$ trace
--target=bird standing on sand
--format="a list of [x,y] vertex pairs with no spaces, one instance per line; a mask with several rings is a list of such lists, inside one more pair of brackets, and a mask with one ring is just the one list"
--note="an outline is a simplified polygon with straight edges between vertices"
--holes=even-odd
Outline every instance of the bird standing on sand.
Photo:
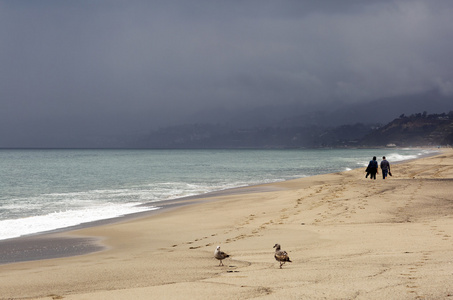
[[217,246],[216,250],[214,252],[214,257],[219,260],[220,260],[219,266],[223,266],[223,264],[222,260],[229,257],[229,255],[220,250],[220,246]]
[[282,250],[280,244],[275,244],[273,248],[275,248],[275,252],[274,256],[276,260],[280,263],[280,268],[282,268],[282,265],[286,262],[291,262],[287,252]]

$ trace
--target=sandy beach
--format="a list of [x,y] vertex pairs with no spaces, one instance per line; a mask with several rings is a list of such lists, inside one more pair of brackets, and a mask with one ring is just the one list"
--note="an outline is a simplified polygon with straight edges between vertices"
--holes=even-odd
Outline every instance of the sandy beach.
[[[76,256],[11,263],[0,265],[0,299],[249,299],[453,299],[453,149],[443,149],[441,154],[390,166],[393,176],[383,181],[379,173],[377,180],[365,179],[365,168],[339,173],[322,175],[260,186],[200,199],[192,199],[192,205],[171,207],[161,212],[108,224],[40,236],[35,238],[57,241],[62,248],[75,247],[74,253],[96,252]],[[279,243],[292,260],[281,268],[274,258],[274,243]],[[217,245],[230,256],[221,267],[213,255]],[[63,242],[74,238],[81,242],[77,244]],[[46,241],[41,248],[45,253]]]

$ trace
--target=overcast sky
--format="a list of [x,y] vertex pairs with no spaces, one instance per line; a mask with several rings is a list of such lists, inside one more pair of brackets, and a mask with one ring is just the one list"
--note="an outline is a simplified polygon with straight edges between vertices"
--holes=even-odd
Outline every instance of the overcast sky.
[[175,121],[205,108],[257,106],[270,104],[348,102],[369,101],[378,98],[415,93],[436,89],[446,95],[453,95],[453,0],[383,0],[379,1],[345,0],[281,0],[277,1],[263,0],[250,1],[170,0],[155,1],[125,0],[70,1],[54,0],[0,0],[0,133],[4,136],[26,131],[37,133],[59,130],[66,135],[68,128],[106,132],[110,129],[146,128]]

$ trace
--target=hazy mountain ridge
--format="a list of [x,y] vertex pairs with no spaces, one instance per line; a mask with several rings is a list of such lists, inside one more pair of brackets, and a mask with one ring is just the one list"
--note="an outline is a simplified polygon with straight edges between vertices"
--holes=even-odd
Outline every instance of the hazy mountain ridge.
[[[40,123],[19,123],[15,127],[19,134],[8,135],[6,126],[2,128],[0,143],[1,148],[291,148],[342,147],[377,145],[392,143],[399,139],[384,138],[382,133],[376,133],[375,137],[364,138],[374,130],[404,114],[409,115],[426,111],[430,113],[441,113],[453,110],[453,96],[446,96],[436,91],[375,100],[371,102],[350,104],[340,103],[333,103],[329,105],[312,103],[284,105],[265,105],[258,107],[235,107],[202,110],[197,115],[189,115],[175,123],[169,123],[158,129],[142,119],[151,118],[146,112],[136,117],[134,122],[126,122],[127,118],[119,116],[114,123],[99,118],[96,122],[84,122],[84,128],[74,126],[78,118],[65,116],[55,120],[44,120],[45,126]],[[430,141],[405,141],[405,144],[442,143],[442,140],[431,138]],[[381,139],[386,142],[381,144]]]
[[140,147],[149,148],[309,148],[332,147],[382,147],[390,145],[406,147],[411,146],[426,146],[453,145],[453,110],[449,113],[435,114],[419,113],[408,116],[402,115],[386,125],[357,123],[353,125],[345,125],[328,127],[315,125],[300,127],[261,127],[241,129],[232,129],[226,126],[203,124],[198,124],[172,127],[161,129],[150,134]]
[[150,134],[142,146],[149,148],[311,148],[337,146],[347,146],[348,143],[357,144],[359,139],[371,131],[373,127],[369,125],[360,124],[339,126],[330,128],[317,126],[295,127],[266,127],[228,130],[226,127],[195,124],[162,129]]
[[408,116],[403,115],[384,126],[370,133],[361,140],[361,145],[376,146],[384,146],[390,144],[406,147],[409,146],[426,146],[449,145],[453,145],[453,110],[448,113],[436,114],[419,113]]
[[409,115],[426,111],[430,113],[440,113],[447,112],[453,109],[453,96],[446,96],[435,90],[415,94],[397,96],[378,99],[364,103],[340,103],[334,102],[327,104],[306,103],[300,104],[265,105],[260,107],[240,108],[226,108],[222,107],[203,110],[193,115],[186,116],[180,124],[194,124],[198,123],[209,124],[227,124],[232,128],[276,127],[319,126],[337,126],[360,123],[368,124],[373,123],[386,124],[402,114]]
[[[443,95],[437,91],[430,91],[424,93],[379,99],[372,102],[342,105],[336,104],[329,107],[310,105],[297,105],[281,107],[265,106],[253,110],[227,111],[222,115],[222,110],[213,111],[212,122],[217,119],[217,123],[188,123],[184,125],[171,126],[152,131],[148,136],[144,137],[137,143],[136,147],[153,148],[295,148],[384,146],[388,144],[394,144],[404,146],[419,145],[452,144],[448,137],[443,136],[440,129],[431,129],[435,133],[429,132],[428,128],[436,128],[441,125],[435,123],[444,117],[451,116],[442,112],[453,110],[453,97]],[[404,130],[398,126],[404,126],[400,119],[408,121],[415,118],[419,124],[425,124],[423,128],[416,131],[414,125],[412,130],[407,129],[408,123]],[[427,115],[428,109],[430,113],[444,113],[439,115]],[[413,116],[400,118],[406,114]],[[426,124],[427,120],[431,121],[432,125]],[[209,110],[202,113],[209,114]]]

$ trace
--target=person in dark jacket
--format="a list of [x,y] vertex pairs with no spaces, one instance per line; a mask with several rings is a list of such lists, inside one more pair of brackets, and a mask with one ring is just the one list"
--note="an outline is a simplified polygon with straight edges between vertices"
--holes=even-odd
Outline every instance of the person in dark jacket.
[[378,172],[378,162],[376,161],[376,157],[375,155],[371,161],[370,161],[368,166],[366,170],[367,174],[366,175],[367,178],[369,174],[370,175],[370,179],[376,179],[376,175]]
[[382,171],[383,179],[386,179],[387,175],[390,174],[390,165],[388,161],[387,161],[385,156],[382,156],[383,159],[380,164],[380,167]]

